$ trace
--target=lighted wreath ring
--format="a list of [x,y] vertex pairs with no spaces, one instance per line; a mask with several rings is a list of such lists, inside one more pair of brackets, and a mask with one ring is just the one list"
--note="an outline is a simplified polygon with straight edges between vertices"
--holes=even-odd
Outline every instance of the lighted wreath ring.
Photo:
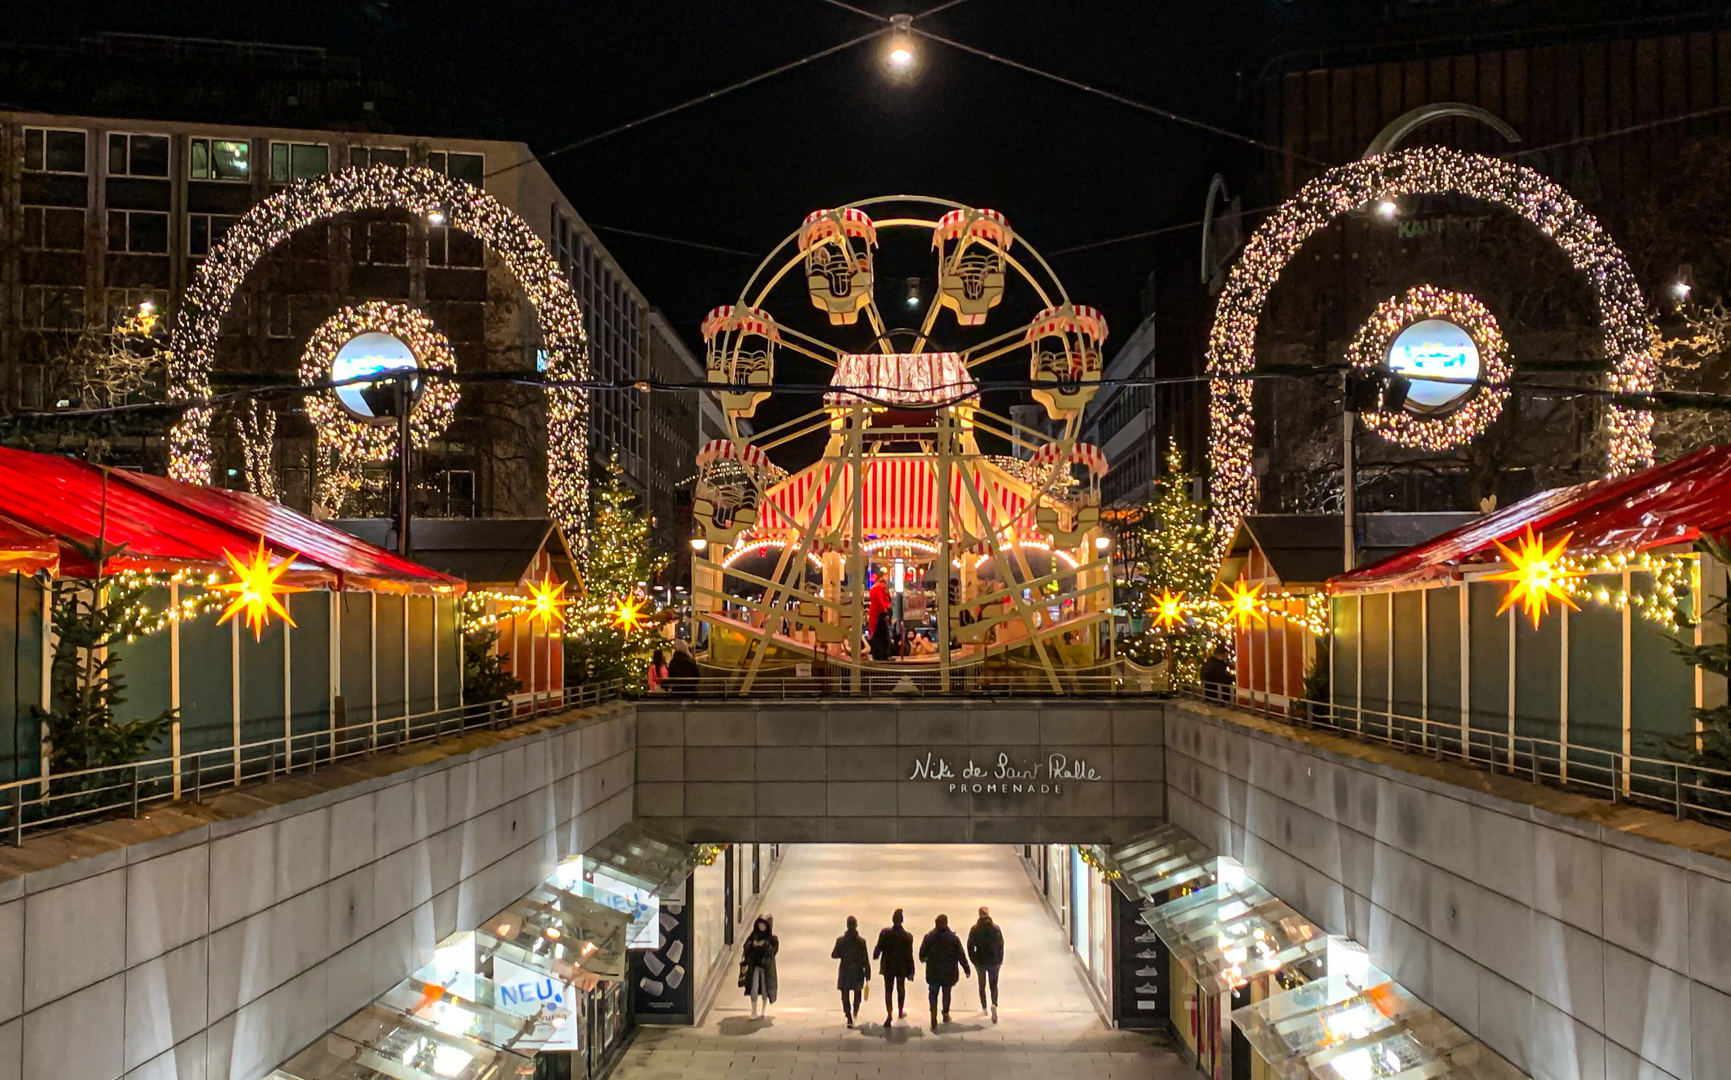
[[[365,332],[381,332],[395,337],[406,345],[422,371],[456,372],[456,362],[448,341],[423,312],[405,305],[376,301],[341,309],[312,333],[304,350],[299,375],[302,384],[312,386],[328,381],[336,353],[349,341]],[[385,459],[395,452],[397,437],[395,424],[368,423],[351,416],[336,400],[332,391],[307,396],[305,407],[321,443],[332,446],[346,462]],[[411,439],[416,447],[424,447],[448,429],[460,397],[460,387],[449,379],[425,378],[410,414]]]
[[[1437,147],[1418,147],[1355,161],[1330,169],[1277,209],[1253,234],[1226,280],[1210,335],[1207,364],[1210,375],[1210,467],[1217,555],[1221,555],[1254,501],[1255,483],[1251,461],[1254,429],[1250,381],[1238,377],[1252,372],[1258,323],[1270,291],[1305,241],[1343,215],[1383,201],[1418,194],[1456,193],[1500,205],[1524,217],[1558,245],[1595,293],[1605,354],[1613,366],[1608,388],[1625,393],[1651,390],[1655,379],[1654,347],[1641,290],[1615,241],[1586,210],[1557,185],[1536,171],[1499,159]],[[1614,406],[1606,410],[1609,474],[1623,475],[1652,463],[1652,414]]]
[[1400,446],[1431,451],[1443,451],[1464,445],[1482,436],[1506,405],[1509,394],[1506,385],[1513,373],[1506,357],[1506,344],[1494,316],[1472,296],[1423,284],[1382,302],[1358,331],[1346,349],[1347,360],[1354,368],[1374,369],[1383,363],[1392,344],[1404,329],[1426,319],[1442,319],[1459,326],[1471,338],[1479,354],[1479,385],[1452,407],[1426,414],[1405,411],[1360,413],[1363,426]]
[[[517,279],[537,313],[547,356],[545,375],[550,379],[574,381],[589,377],[586,333],[576,296],[541,239],[520,216],[477,187],[422,167],[400,168],[379,165],[366,169],[353,168],[291,184],[253,207],[223,235],[187,289],[172,337],[168,380],[171,399],[207,398],[221,326],[242,281],[263,256],[298,230],[339,214],[370,210],[402,210],[420,216],[442,214],[445,226],[480,238]],[[586,392],[576,387],[548,387],[548,498],[550,513],[574,542],[583,542],[588,505]],[[170,434],[170,476],[201,485],[211,482],[210,408],[194,408],[185,412]]]

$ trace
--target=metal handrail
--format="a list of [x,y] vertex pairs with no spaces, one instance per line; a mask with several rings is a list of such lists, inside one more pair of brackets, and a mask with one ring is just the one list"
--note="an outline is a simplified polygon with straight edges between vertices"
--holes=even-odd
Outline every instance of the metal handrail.
[[348,759],[401,750],[410,744],[433,741],[478,728],[504,728],[549,715],[619,699],[626,689],[622,680],[613,680],[516,695],[508,699],[381,718],[252,742],[168,755],[118,765],[76,770],[0,783],[0,814],[6,839],[14,846],[22,846],[24,834],[108,815],[121,808],[135,818],[149,804],[189,799],[201,803],[206,793],[301,771],[313,773]]
[[1307,728],[1324,730],[1360,741],[1375,743],[1527,779],[1537,784],[1609,800],[1668,810],[1679,820],[1692,819],[1731,829],[1731,771],[1609,748],[1482,727],[1461,720],[1435,719],[1352,705],[1281,696],[1226,684],[1186,684],[1175,689],[1179,696],[1238,709]]
[[746,687],[744,671],[701,664],[702,675],[682,685],[671,679],[662,692],[648,695],[647,701],[667,697],[691,699],[801,699],[887,697],[1035,698],[1074,697],[1150,697],[1165,694],[1168,688],[1163,671],[1134,668],[1121,660],[1102,662],[1085,669],[1056,668],[1057,689],[1042,665],[1015,663],[950,669],[947,689],[940,670],[913,664],[861,671],[859,690],[853,690],[853,671],[844,665],[814,666],[810,675],[790,674],[786,668],[761,672]]

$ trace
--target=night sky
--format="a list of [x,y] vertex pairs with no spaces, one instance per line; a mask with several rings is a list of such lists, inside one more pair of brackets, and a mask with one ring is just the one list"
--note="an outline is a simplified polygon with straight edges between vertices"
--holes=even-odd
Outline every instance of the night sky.
[[[734,297],[756,258],[630,237],[607,226],[763,254],[814,208],[892,192],[928,193],[1003,211],[1021,235],[1048,254],[1100,239],[1197,220],[1213,172],[1243,173],[1252,159],[1240,145],[945,46],[923,42],[918,77],[899,85],[884,77],[880,38],[656,122],[549,159],[546,166],[642,290],[693,344],[703,312]],[[616,0],[612,2],[348,0],[328,3],[42,4],[11,12],[8,38],[47,44],[104,30],[322,46],[361,61],[366,75],[406,87],[449,132],[522,140],[540,154],[866,33],[882,24],[819,0]],[[1270,59],[1285,52],[1642,14],[1694,5],[1598,0],[1455,3],[1435,0],[968,0],[915,25],[1045,70],[1238,131],[1248,132],[1247,93]],[[1055,258],[1073,298],[1104,309],[1120,342],[1140,319],[1139,297],[1150,272],[1195,275],[1200,230],[1188,229]],[[934,8],[941,0],[858,0],[857,6],[884,14]]]

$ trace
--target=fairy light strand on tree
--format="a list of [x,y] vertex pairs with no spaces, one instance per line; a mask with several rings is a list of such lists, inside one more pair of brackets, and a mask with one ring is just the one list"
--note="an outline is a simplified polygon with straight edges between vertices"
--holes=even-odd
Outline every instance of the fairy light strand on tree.
[[[589,377],[586,335],[577,298],[546,247],[525,220],[479,188],[422,167],[398,168],[381,165],[297,181],[254,206],[222,236],[186,291],[173,335],[168,377],[170,398],[181,400],[208,398],[222,323],[240,286],[257,262],[296,231],[338,215],[367,210],[403,210],[423,218],[442,214],[443,225],[477,237],[496,253],[519,282],[538,315],[550,379],[575,380]],[[580,548],[586,540],[588,502],[586,392],[576,387],[547,387],[549,513]],[[211,481],[210,407],[189,408],[170,434],[170,477],[205,485]]]
[[[1216,557],[1221,556],[1240,522],[1253,508],[1255,485],[1251,460],[1254,430],[1250,383],[1236,378],[1254,369],[1257,332],[1262,310],[1283,269],[1309,238],[1346,213],[1410,195],[1456,193],[1505,207],[1531,222],[1563,251],[1595,294],[1606,356],[1613,366],[1609,389],[1625,393],[1652,390],[1655,376],[1654,344],[1641,291],[1619,247],[1595,219],[1560,187],[1532,169],[1494,158],[1437,147],[1419,147],[1340,165],[1308,184],[1264,221],[1247,243],[1223,288],[1209,341],[1211,493],[1214,503]],[[1605,416],[1609,435],[1608,472],[1620,476],[1652,462],[1652,413],[1612,405]]]

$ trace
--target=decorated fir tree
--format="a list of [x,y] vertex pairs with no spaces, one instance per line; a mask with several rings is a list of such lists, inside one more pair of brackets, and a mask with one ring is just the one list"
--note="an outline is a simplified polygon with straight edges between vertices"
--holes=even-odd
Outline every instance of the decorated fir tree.
[[582,592],[565,609],[565,659],[567,684],[618,679],[630,685],[641,681],[652,651],[663,644],[659,621],[652,616],[646,587],[666,564],[666,554],[651,552],[651,521],[641,507],[641,497],[627,485],[617,459],[609,464],[607,483],[596,490],[587,550],[582,557]]
[[[1209,648],[1219,636],[1219,602],[1213,599],[1216,569],[1207,503],[1190,497],[1197,478],[1186,470],[1179,450],[1169,450],[1166,473],[1153,481],[1154,494],[1121,536],[1126,575],[1118,590],[1121,603],[1131,613],[1133,633],[1124,641],[1124,650],[1135,663],[1152,664],[1171,658],[1176,679],[1194,679]],[[1162,607],[1171,603],[1173,608],[1162,617]]]

